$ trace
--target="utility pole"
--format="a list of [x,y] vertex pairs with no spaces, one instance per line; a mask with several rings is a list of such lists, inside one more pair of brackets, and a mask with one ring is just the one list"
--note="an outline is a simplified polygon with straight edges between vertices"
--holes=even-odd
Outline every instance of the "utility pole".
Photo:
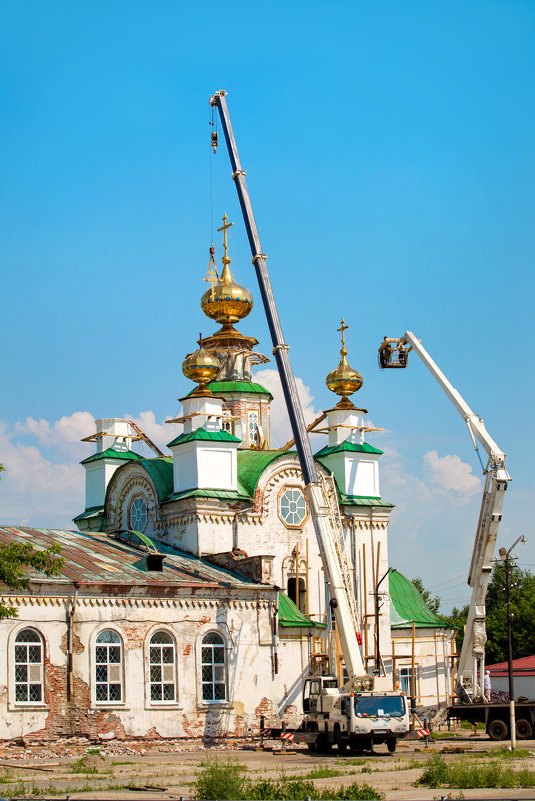
[[512,622],[513,616],[510,609],[510,560],[518,558],[515,556],[510,556],[512,549],[520,542],[526,542],[526,539],[522,534],[507,551],[503,546],[499,550],[499,555],[504,564],[506,587],[506,599],[508,642],[508,676],[510,703],[510,734],[511,750],[516,749],[516,725],[515,706],[514,685],[513,662],[512,633]]

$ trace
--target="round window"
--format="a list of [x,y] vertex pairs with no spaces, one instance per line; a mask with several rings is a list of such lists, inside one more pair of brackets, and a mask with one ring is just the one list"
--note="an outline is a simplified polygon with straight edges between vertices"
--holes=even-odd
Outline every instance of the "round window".
[[297,488],[287,488],[280,497],[279,503],[280,515],[287,526],[292,527],[297,527],[301,526],[307,515],[307,507],[306,500],[301,490]]
[[137,496],[133,501],[130,507],[130,529],[141,532],[145,530],[147,523],[148,516],[147,513],[147,505],[143,497]]

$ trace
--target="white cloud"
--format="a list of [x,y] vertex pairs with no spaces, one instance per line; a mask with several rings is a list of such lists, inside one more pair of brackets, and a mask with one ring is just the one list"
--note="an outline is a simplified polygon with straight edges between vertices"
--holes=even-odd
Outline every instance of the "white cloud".
[[25,421],[15,423],[14,430],[17,434],[28,435],[33,435],[41,445],[57,449],[62,452],[70,455],[74,458],[78,457],[82,458],[88,447],[81,442],[82,438],[88,436],[96,430],[93,416],[89,412],[77,411],[71,415],[62,417],[51,424],[45,419],[36,419],[28,416]]
[[0,427],[0,456],[6,470],[2,475],[0,482],[0,524],[33,525],[37,527],[72,528],[71,518],[84,509],[84,479],[83,470],[74,460],[67,463],[55,463],[44,457],[37,446],[24,444],[15,439],[16,433],[3,424]]
[[[292,437],[288,414],[282,390],[278,370],[269,368],[257,371],[253,376],[254,380],[269,390],[274,397],[270,407],[271,433],[271,441],[272,447],[280,447]],[[301,378],[296,377],[296,385],[302,408],[306,425],[312,422],[319,416],[320,412],[314,408],[314,398],[309,387],[305,385]],[[315,453],[317,448],[313,448]]]
[[430,473],[433,482],[446,490],[452,490],[458,493],[462,502],[467,503],[472,496],[481,492],[481,480],[473,474],[471,465],[462,461],[458,455],[452,454],[440,457],[435,449],[426,453],[423,458],[424,462]]

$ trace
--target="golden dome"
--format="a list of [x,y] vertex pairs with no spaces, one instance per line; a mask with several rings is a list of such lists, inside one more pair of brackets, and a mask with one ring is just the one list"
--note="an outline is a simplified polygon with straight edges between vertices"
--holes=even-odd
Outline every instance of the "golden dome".
[[361,374],[349,365],[346,358],[347,352],[345,345],[345,331],[348,327],[342,318],[340,332],[341,330],[342,347],[340,351],[340,362],[337,368],[329,373],[326,379],[326,386],[337,395],[342,396],[337,405],[343,408],[350,408],[354,405],[350,402],[347,397],[359,390],[363,384],[363,379]]
[[201,299],[201,306],[204,313],[210,318],[221,324],[226,328],[230,328],[232,324],[247,316],[253,307],[253,298],[251,294],[246,288],[239,285],[233,279],[229,266],[231,260],[228,256],[227,235],[227,230],[233,223],[227,223],[227,214],[223,218],[223,227],[217,230],[224,232],[224,242],[223,271],[221,277],[216,281],[217,274],[209,271],[212,281],[212,287],[204,293]]
[[201,340],[201,347],[193,353],[187,355],[182,365],[182,371],[186,377],[199,384],[195,391],[194,395],[211,395],[212,393],[206,385],[217,377],[221,369],[221,363],[215,354],[205,350],[202,346],[202,338]]

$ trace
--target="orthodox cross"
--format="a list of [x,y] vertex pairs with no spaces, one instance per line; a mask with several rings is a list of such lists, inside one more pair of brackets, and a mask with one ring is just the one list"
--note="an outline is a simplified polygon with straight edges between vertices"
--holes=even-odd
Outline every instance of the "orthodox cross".
[[228,246],[227,243],[227,230],[234,224],[227,222],[228,218],[225,212],[223,219],[223,226],[216,230],[224,232],[224,256],[227,257]]
[[344,351],[345,349],[345,330],[347,330],[349,326],[345,324],[345,321],[342,317],[341,324],[341,328],[337,329],[337,331],[341,332],[342,348]]

